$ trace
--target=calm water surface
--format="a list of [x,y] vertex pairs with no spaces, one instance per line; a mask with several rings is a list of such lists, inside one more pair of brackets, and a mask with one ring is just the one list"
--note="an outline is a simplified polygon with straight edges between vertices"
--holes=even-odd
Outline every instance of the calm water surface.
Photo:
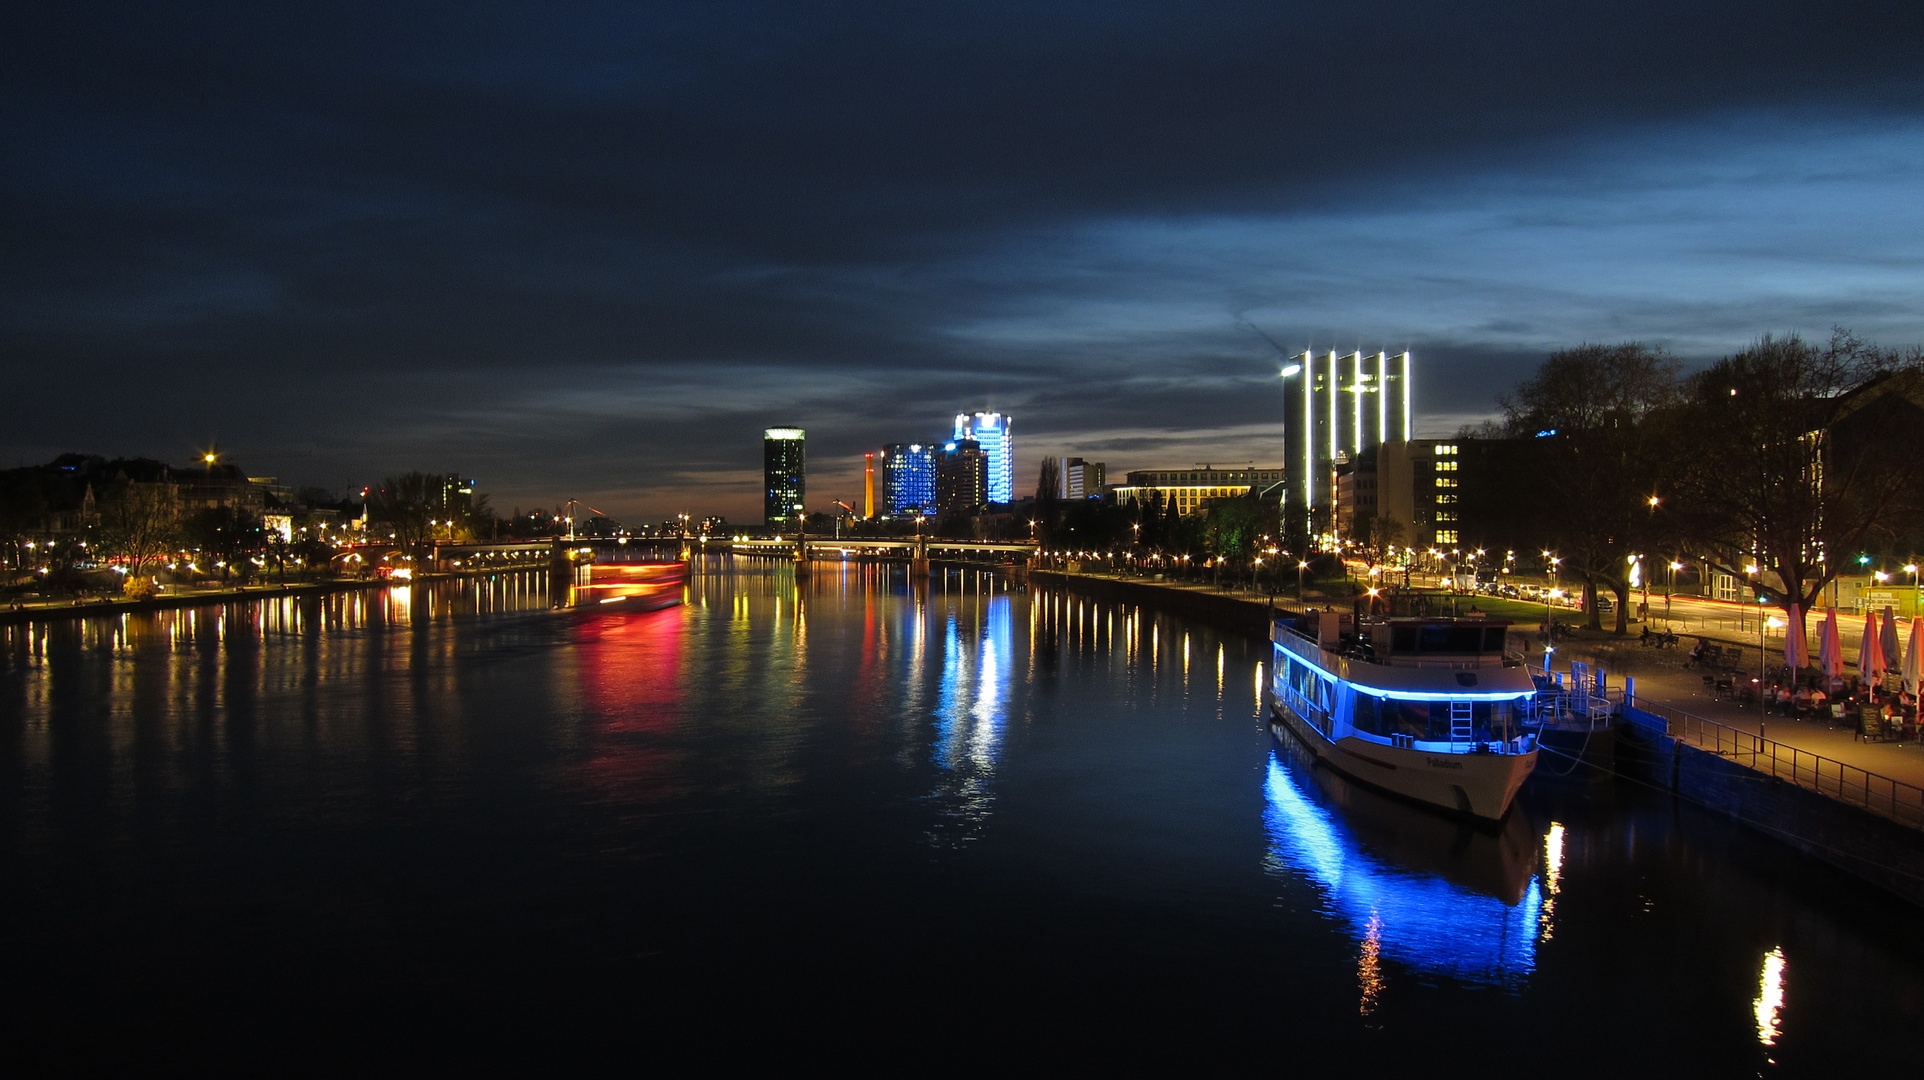
[[168,1056],[247,1070],[334,1072],[373,1064],[550,1066],[580,1058],[631,1067],[810,1058],[918,1071],[1109,1060],[1284,1072],[1325,1063],[1393,1063],[1446,1075],[1509,1067],[1583,1075],[1810,1075],[1918,1061],[1924,985],[1919,913],[1701,813],[1629,783],[1534,782],[1502,830],[1479,832],[1351,786],[1272,741],[1261,720],[1266,648],[1170,617],[954,572],[922,593],[872,568],[825,574],[800,590],[784,569],[698,574],[683,608],[646,615],[552,615],[540,574],[36,627],[0,627],[0,909],[8,1054],[17,1061],[85,1068]]

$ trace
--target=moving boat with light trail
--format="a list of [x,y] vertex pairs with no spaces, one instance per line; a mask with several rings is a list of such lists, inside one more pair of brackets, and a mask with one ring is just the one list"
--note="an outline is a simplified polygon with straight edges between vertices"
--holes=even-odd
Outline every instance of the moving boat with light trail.
[[1536,688],[1527,669],[1503,655],[1509,620],[1482,618],[1361,618],[1346,613],[1314,611],[1273,620],[1272,723],[1289,731],[1323,761],[1356,781],[1449,811],[1488,821],[1501,820],[1538,759],[1535,739],[1520,726]]

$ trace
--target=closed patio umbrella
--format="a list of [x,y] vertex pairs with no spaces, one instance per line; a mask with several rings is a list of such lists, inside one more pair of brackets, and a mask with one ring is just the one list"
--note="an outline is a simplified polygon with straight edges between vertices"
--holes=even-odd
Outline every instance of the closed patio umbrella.
[[1786,661],[1792,672],[1794,678],[1808,663],[1808,649],[1802,626],[1802,614],[1799,604],[1791,603],[1786,610],[1787,621],[1786,628]]
[[1903,662],[1902,673],[1904,690],[1914,695],[1919,694],[1920,684],[1920,676],[1924,674],[1924,630],[1924,617],[1914,617],[1911,621],[1908,648]]
[[1860,679],[1867,685],[1874,686],[1881,680],[1885,668],[1878,616],[1874,611],[1866,614],[1866,621],[1860,645],[1859,666]]
[[1902,660],[1897,622],[1891,606],[1886,606],[1883,611],[1882,621],[1881,640],[1886,670],[1899,670]]
[[1842,678],[1844,664],[1840,635],[1835,608],[1828,608],[1820,633],[1820,649],[1821,665],[1827,680],[1837,680]]

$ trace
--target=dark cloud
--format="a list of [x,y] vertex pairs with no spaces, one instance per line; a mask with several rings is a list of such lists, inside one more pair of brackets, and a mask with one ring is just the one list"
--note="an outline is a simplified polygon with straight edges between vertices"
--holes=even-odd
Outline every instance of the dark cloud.
[[[1548,345],[1594,335],[1662,338],[1694,356],[1766,329],[1853,320],[1901,334],[1924,328],[1915,296],[1877,276],[1914,274],[1919,251],[1869,239],[1913,182],[1924,9],[1899,3],[1583,6],[1528,4],[702,4],[40,7],[16,19],[0,117],[10,163],[0,182],[0,362],[23,412],[0,449],[15,460],[69,448],[170,455],[216,431],[287,472],[330,484],[418,465],[479,473],[510,503],[598,489],[635,512],[699,497],[746,516],[763,423],[804,423],[824,478],[875,441],[936,435],[959,407],[1016,412],[1026,453],[1085,445],[1124,455],[1220,445],[1259,456],[1275,356],[1237,320],[1253,319],[1290,346],[1417,347],[1425,361],[1424,410],[1472,415]],[[1823,235],[1782,228],[1813,193],[1830,194]],[[1823,163],[1787,159],[1835,135],[1861,156]]]

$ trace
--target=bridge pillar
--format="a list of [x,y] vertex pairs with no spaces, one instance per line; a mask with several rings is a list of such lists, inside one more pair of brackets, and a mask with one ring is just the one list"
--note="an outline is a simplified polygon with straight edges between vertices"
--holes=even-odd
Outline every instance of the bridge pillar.
[[563,607],[568,603],[574,582],[573,552],[569,543],[565,538],[556,537],[550,546],[548,561],[550,601],[552,607]]
[[793,570],[796,581],[800,582],[808,580],[812,572],[811,565],[808,560],[807,545],[804,535],[798,534],[793,550]]

